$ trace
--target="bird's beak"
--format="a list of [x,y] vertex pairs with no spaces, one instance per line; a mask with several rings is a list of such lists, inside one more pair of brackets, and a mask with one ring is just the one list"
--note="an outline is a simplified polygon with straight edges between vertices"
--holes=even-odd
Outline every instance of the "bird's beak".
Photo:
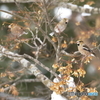
[[11,28],[11,27],[13,23],[12,23],[7,27],[10,28]]
[[79,44],[79,41],[76,41],[76,44]]
[[11,28],[11,25],[9,25],[8,28]]

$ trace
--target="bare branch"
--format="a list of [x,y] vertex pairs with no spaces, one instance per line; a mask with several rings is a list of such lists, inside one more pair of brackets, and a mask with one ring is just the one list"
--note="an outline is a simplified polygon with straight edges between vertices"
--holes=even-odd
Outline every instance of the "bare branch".
[[14,96],[4,93],[0,93],[0,100],[45,100],[42,98],[34,98],[32,97],[33,98],[29,97],[21,97],[17,96],[19,97]]
[[20,83],[23,82],[42,82],[40,80],[36,79],[23,79],[21,80],[16,80],[16,82],[13,82],[13,84],[5,88],[4,87],[4,91],[6,91],[10,89],[10,87],[15,86]]
[[[24,3],[37,2],[41,2],[41,0],[16,0],[17,1],[15,2]],[[15,1],[13,0],[0,0],[0,3],[14,3]]]
[[83,56],[77,51],[73,54],[71,54],[63,50],[62,49],[61,53],[67,56],[72,57],[78,57]]
[[42,82],[40,80],[36,79],[21,79],[23,80],[19,80],[18,83],[23,82]]
[[37,64],[40,65],[40,66],[48,71],[56,77],[58,78],[58,75],[51,70],[49,70],[51,69],[47,67],[40,62],[36,59],[35,59],[32,57],[26,54],[24,54],[24,57],[26,57],[32,60]]
[[[100,8],[92,7],[92,9],[89,8],[85,8],[81,6],[77,6],[78,5],[72,4],[72,3],[66,3],[66,2],[57,3],[57,2],[59,2],[59,0],[56,1],[55,0],[53,0],[52,5],[55,5],[56,7],[58,5],[62,6],[62,7],[65,7],[71,9],[72,11],[75,11],[80,13],[91,13],[91,14],[99,14],[100,13]],[[43,2],[43,0],[16,0],[16,2],[19,2],[19,3],[29,3],[29,2]],[[14,0],[0,0],[0,3],[14,3],[15,1]],[[48,0],[46,2],[48,2]],[[56,2],[56,3],[55,3]]]
[[29,72],[30,70],[30,73],[34,74],[37,78],[38,79],[46,86],[49,88],[52,86],[50,85],[53,85],[51,81],[52,80],[50,80],[44,75],[42,73],[34,64],[32,64],[27,60],[20,55],[19,55],[16,53],[11,52],[3,47],[3,46],[0,45],[0,52],[2,55],[14,60],[20,63],[21,65],[22,63],[22,67],[26,68]]

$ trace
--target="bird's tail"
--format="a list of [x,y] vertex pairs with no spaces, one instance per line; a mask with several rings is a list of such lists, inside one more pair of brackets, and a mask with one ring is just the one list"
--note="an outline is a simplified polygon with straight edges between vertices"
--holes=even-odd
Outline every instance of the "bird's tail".
[[49,33],[50,36],[53,36],[54,34],[54,32]]
[[97,57],[96,56],[96,55],[91,49],[91,56]]

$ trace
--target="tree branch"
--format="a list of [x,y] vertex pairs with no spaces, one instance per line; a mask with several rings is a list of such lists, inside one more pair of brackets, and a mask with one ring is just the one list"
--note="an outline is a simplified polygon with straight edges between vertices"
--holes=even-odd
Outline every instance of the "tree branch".
[[3,46],[0,45],[0,54],[1,52],[0,57],[3,56],[5,56],[18,62],[23,66],[21,67],[28,69],[26,70],[30,71],[30,73],[34,74],[36,77],[38,79],[46,86],[49,88],[53,85],[52,81],[50,80],[44,75],[42,73],[35,65],[36,64],[32,64],[27,60],[20,55],[19,55],[16,53],[11,52],[3,47]]
[[[91,8],[85,8],[81,6],[77,6],[77,5],[71,3],[61,2],[59,4],[59,0],[55,1],[56,0],[53,0],[52,5],[56,5],[54,6],[60,5],[60,6],[68,8],[72,10],[73,11],[75,11],[81,13],[85,13],[98,14],[100,13],[100,8],[93,7]],[[43,2],[43,0],[15,0],[17,1],[16,2],[23,3],[27,3],[34,2],[32,3],[37,2]],[[14,3],[16,1],[13,0],[0,0],[0,3]],[[48,0],[45,1],[48,2]]]
[[[26,3],[37,2],[41,2],[41,0],[16,0],[16,3],[17,2],[22,3]],[[15,1],[13,0],[0,0],[0,3],[14,3]]]
[[4,87],[4,91],[6,91],[10,89],[10,87],[15,86],[20,83],[23,82],[29,82],[27,83],[32,82],[42,82],[40,80],[36,79],[21,79],[23,80],[19,80],[15,82],[9,86],[5,88]]

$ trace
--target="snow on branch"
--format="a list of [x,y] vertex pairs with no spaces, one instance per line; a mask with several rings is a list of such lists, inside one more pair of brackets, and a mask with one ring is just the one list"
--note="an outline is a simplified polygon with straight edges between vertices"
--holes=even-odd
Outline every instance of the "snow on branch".
[[[73,11],[75,11],[81,13],[85,13],[98,14],[100,13],[100,8],[94,7],[88,6],[90,7],[85,7],[76,5],[71,3],[61,2],[59,4],[59,0],[55,1],[55,0],[52,1],[52,7],[54,5],[55,6],[59,5],[60,6],[70,9]],[[43,2],[43,0],[0,0],[0,3],[16,3],[14,2],[23,3],[27,3],[34,2],[32,3],[37,2]],[[45,0],[45,2],[49,3],[48,0]]]
[[53,85],[51,81],[44,75],[42,73],[35,65],[36,64],[32,64],[22,56],[16,53],[11,52],[2,46],[0,44],[0,57],[5,56],[18,62],[23,66],[21,67],[28,69],[26,70],[30,71],[30,73],[34,74],[36,77],[38,79],[46,86],[49,88]]
[[[36,2],[41,2],[41,0],[16,0],[17,3],[18,2],[23,3]],[[13,3],[16,1],[13,0],[0,0],[0,3]]]
[[[100,8],[92,7],[91,6],[87,7],[78,6],[70,3],[68,3],[67,2],[66,7],[72,10],[73,11],[80,12],[81,13],[85,13],[98,14],[100,13]],[[64,5],[65,5],[65,4],[64,3]]]

